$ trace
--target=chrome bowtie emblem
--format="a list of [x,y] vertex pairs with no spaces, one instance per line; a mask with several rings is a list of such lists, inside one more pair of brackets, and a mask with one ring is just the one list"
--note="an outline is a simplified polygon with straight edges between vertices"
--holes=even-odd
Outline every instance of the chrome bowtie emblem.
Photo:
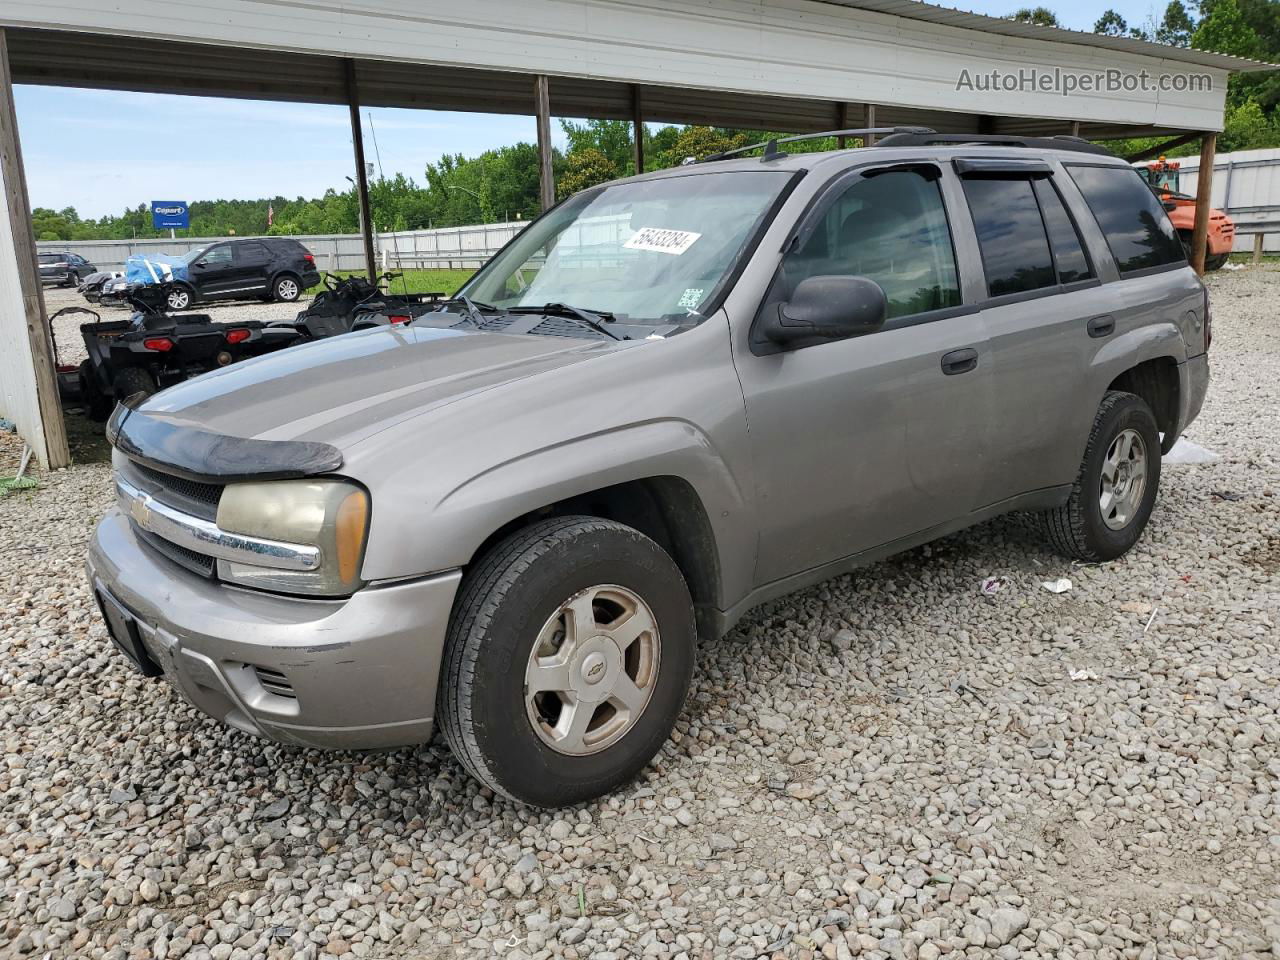
[[145,529],[150,522],[151,515],[151,511],[144,497],[131,500],[130,509],[130,514],[137,524]]

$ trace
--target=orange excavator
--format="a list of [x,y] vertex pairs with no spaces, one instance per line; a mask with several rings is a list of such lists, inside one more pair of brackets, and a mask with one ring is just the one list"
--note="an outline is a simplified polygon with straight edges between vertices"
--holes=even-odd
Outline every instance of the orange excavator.
[[[1155,161],[1137,169],[1162,202],[1189,255],[1195,215],[1195,198],[1177,191],[1179,163],[1161,156]],[[1221,210],[1211,207],[1208,227],[1205,270],[1217,270],[1226,263],[1233,248],[1235,229],[1233,221]]]

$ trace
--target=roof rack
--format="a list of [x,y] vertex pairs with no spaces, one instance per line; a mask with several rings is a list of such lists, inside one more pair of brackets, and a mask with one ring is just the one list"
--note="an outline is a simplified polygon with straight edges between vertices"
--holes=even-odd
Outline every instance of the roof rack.
[[898,127],[884,127],[832,130],[772,139],[710,155],[694,162],[709,162],[722,160],[763,147],[765,152],[761,160],[766,162],[787,155],[776,148],[780,144],[832,137],[850,137],[870,135],[932,136],[936,133],[928,127],[900,126]]
[[1078,137],[1066,135],[1058,135],[1050,137],[1025,137],[985,134],[938,134],[933,132],[921,133],[904,131],[884,138],[876,144],[883,147],[978,144],[982,145],[1064,150],[1111,157],[1115,155],[1107,149]]

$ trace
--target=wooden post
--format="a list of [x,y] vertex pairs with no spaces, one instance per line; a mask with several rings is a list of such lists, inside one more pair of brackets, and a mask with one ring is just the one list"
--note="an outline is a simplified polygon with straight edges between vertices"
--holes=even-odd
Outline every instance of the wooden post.
[[555,204],[555,187],[552,160],[553,159],[550,127],[549,78],[545,75],[538,75],[535,80],[535,106],[539,159],[540,202],[543,212]]
[[[870,128],[876,127],[876,109],[874,104],[865,104],[866,126]],[[877,137],[873,134],[866,134],[863,139],[864,146],[868,147],[875,146]]]
[[368,182],[360,114],[360,104],[355,60],[347,59],[345,63],[347,94],[355,161],[357,198],[360,214],[363,251],[368,279],[373,282],[377,275],[377,268],[374,249],[373,226],[369,201]]
[[1216,133],[1209,132],[1203,135],[1201,142],[1200,167],[1198,173],[1194,222],[1191,249],[1191,265],[1198,275],[1203,275],[1207,243],[1207,232],[1209,220],[1214,162],[1216,147]]
[[1072,121],[1070,135],[1077,138],[1080,136],[1080,121]]
[[1252,263],[1255,267],[1261,263],[1264,247],[1265,234],[1259,233],[1254,235],[1253,256]]
[[642,95],[640,85],[631,85],[633,137],[633,153],[634,173],[638,175],[644,172],[644,129],[642,103]]
[[[849,106],[848,102],[841,101],[837,106],[837,129],[849,129]],[[842,150],[848,148],[848,137],[840,136],[838,140],[837,148]]]
[[37,254],[13,95],[6,31],[0,27],[0,174],[9,220],[32,363],[38,410],[43,438],[28,438],[38,456],[50,470],[65,467],[71,463],[65,425],[59,399],[51,330],[47,317],[38,269]]

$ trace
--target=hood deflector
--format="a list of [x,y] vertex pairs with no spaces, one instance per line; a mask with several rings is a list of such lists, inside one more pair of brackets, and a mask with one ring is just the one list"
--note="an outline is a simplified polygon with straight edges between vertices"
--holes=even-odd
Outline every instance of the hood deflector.
[[299,478],[336,472],[343,464],[343,456],[335,446],[320,442],[287,440],[275,441],[235,437],[172,424],[121,403],[117,405],[107,425],[106,433],[110,443],[130,458],[154,469],[198,482],[221,484],[243,481]]

